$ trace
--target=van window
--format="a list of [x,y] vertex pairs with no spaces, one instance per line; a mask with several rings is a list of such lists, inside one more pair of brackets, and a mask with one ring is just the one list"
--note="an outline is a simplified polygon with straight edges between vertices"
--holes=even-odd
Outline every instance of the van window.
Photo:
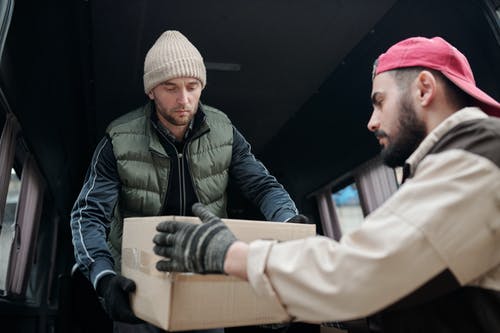
[[353,183],[332,194],[342,235],[344,235],[358,228],[362,224],[364,217],[357,188],[355,183]]
[[10,175],[10,181],[8,187],[7,197],[5,207],[2,223],[0,226],[0,291],[7,291],[7,277],[10,258],[11,249],[16,233],[16,216],[17,206],[19,201],[20,187],[21,184],[20,179],[12,167]]
[[16,208],[19,200],[20,186],[20,179],[13,168],[11,168],[10,180],[8,188],[5,210],[3,218],[3,224],[12,224],[15,220]]

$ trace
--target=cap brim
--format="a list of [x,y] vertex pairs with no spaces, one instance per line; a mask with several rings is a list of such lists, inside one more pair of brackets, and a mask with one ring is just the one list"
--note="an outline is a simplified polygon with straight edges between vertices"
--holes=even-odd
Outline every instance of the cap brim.
[[441,73],[456,85],[463,91],[473,98],[478,102],[478,106],[486,113],[492,116],[500,117],[500,105],[497,101],[481,90],[476,86],[470,82],[456,77],[445,72]]

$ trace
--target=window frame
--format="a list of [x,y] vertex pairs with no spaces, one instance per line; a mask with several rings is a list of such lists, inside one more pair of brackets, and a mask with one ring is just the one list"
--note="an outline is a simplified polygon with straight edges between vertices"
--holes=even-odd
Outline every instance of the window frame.
[[337,178],[308,196],[315,198],[324,235],[338,241],[342,238],[342,233],[335,203],[332,194],[350,184],[354,183],[358,191],[362,212],[364,217],[368,215],[382,204],[400,187],[395,169],[390,168],[384,165],[380,157],[378,156],[347,173]]
[[[12,111],[1,87],[0,88],[0,115],[4,116],[3,126],[0,138],[0,227],[3,223],[12,168],[14,169],[21,182],[20,192],[16,208],[15,221],[9,226],[14,226],[14,238],[2,240],[10,243],[0,244],[4,249],[0,255],[4,256],[0,262],[2,265],[0,273],[4,282],[0,290],[0,297],[7,298],[25,298],[27,288],[35,258],[41,214],[46,185],[35,159],[30,152],[23,138],[21,126]],[[5,228],[0,228],[0,232],[7,232]]]

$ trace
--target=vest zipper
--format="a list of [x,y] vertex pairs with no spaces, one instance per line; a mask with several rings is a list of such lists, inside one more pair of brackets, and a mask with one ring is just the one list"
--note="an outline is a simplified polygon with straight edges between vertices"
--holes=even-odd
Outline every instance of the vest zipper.
[[[181,158],[183,154],[179,154],[177,149],[175,145],[172,143],[170,141],[165,135],[162,131],[157,128],[157,132],[164,138],[165,142],[173,148],[175,153],[178,158],[177,160],[179,172],[179,175],[181,171],[179,158]],[[171,182],[168,182],[167,188],[163,190],[165,191],[165,197],[161,205],[159,213],[163,214],[164,211],[168,201],[169,187],[171,186]],[[185,204],[182,199],[183,196],[182,191],[183,193],[181,181],[181,177],[179,176],[179,188],[180,186],[179,193],[180,191],[179,215],[183,215],[182,212],[184,211],[183,207]],[[152,152],[159,156],[164,157],[157,152],[153,150],[152,151]],[[174,163],[172,159],[168,157],[168,153],[167,152],[167,157],[170,161],[170,163]],[[172,172],[172,170],[169,171]],[[172,176],[174,176],[173,173]]]
[[197,202],[203,203],[200,201],[200,197],[198,193],[198,189],[196,185],[196,183],[193,177],[189,166],[188,159],[189,144],[192,140],[194,138],[192,138],[188,141],[187,141],[183,149],[184,150],[185,162],[186,168],[189,176],[191,180],[192,185],[196,199],[196,203]]
[[[196,201],[200,203],[204,204],[206,203],[201,202],[199,193],[198,192],[199,190],[191,172],[191,170],[189,164],[188,155],[189,157],[189,146],[191,142],[200,137],[208,132],[209,132],[209,128],[205,128],[193,134],[186,142],[183,148],[184,156],[186,156],[185,160],[186,166],[187,171],[191,181],[195,196],[196,196]],[[206,122],[205,119],[204,122]]]
[[[168,188],[163,190],[165,190],[165,197],[162,203],[158,212],[158,214],[163,214],[168,198]],[[164,158],[168,159],[170,164],[173,162],[171,158],[167,155],[166,156],[163,154],[155,150],[150,149],[150,151],[152,154],[158,156],[156,157]],[[163,189],[160,189],[160,193],[161,191]],[[158,176],[157,176],[158,178],[160,177]]]
[[186,213],[186,189],[184,173],[184,164],[183,153],[178,153],[177,155],[178,159],[179,180],[179,184],[180,190],[179,188],[180,211],[180,215],[185,217]]

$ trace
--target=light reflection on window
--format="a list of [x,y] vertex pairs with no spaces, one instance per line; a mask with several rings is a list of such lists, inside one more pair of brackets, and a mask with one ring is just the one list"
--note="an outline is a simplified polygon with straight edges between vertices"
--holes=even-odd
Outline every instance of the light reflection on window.
[[14,223],[15,219],[16,210],[19,199],[20,187],[21,182],[14,169],[11,169],[11,178],[9,184],[7,197],[4,216],[3,219],[3,225],[10,225]]
[[16,216],[17,206],[19,200],[20,188],[20,179],[12,168],[10,179],[2,224],[0,226],[0,249],[3,251],[0,254],[0,295],[3,295],[3,291],[5,291],[7,286],[7,274],[9,270],[10,251],[11,251],[10,245],[11,245],[15,237]]
[[336,209],[336,213],[338,218],[342,235],[344,235],[360,227],[360,226],[364,219],[357,188],[355,184],[353,183],[338,191],[332,194]]

